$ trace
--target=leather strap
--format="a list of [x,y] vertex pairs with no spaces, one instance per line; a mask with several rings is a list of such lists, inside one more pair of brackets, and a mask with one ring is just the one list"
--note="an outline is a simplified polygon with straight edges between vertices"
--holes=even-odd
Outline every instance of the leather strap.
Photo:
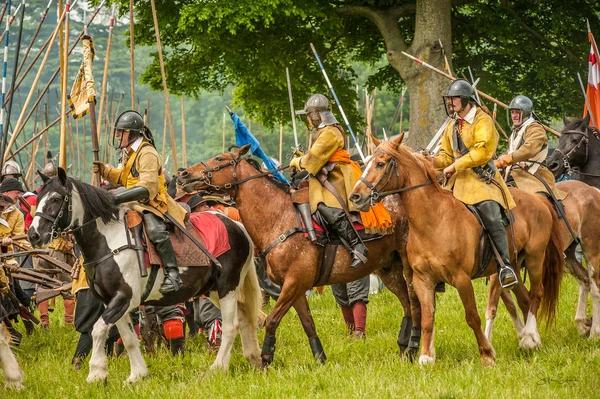
[[326,285],[328,282],[332,272],[336,256],[338,245],[327,244],[324,248],[323,251],[318,271],[313,287],[316,286]]

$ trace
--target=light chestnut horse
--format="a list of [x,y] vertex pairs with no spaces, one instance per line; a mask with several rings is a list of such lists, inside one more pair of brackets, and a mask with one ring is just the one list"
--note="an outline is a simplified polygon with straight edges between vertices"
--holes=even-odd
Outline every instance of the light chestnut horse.
[[3,371],[5,386],[8,389],[19,390],[23,388],[22,383],[24,377],[21,369],[10,347],[8,337],[10,336],[4,324],[0,324],[0,361]]
[[[412,283],[421,305],[422,348],[418,363],[427,364],[435,362],[435,352],[433,336],[434,320],[434,286],[440,282],[446,282],[458,289],[466,314],[466,321],[475,333],[482,363],[488,365],[495,365],[495,352],[491,344],[482,331],[471,280],[477,271],[478,249],[482,228],[474,215],[449,191],[442,188],[437,182],[435,172],[429,163],[402,145],[403,134],[396,139],[379,144],[363,175],[350,196],[350,200],[361,210],[367,209],[389,191],[401,190],[400,199],[409,219],[409,229],[407,247],[408,262],[412,271],[412,282],[407,275],[407,281]],[[543,197],[511,190],[517,206],[514,210],[514,241],[518,260],[512,259],[517,268],[526,267],[530,276],[531,288],[528,295],[529,305],[527,320],[520,344],[524,348],[533,348],[541,342],[537,326],[538,309],[551,320],[555,313],[564,264],[557,216]],[[490,276],[496,273],[496,261],[492,259],[482,276]],[[515,290],[522,296],[528,293],[520,280]]]
[[[241,219],[258,251],[263,252],[273,244],[277,243],[266,256],[268,277],[281,286],[281,295],[266,320],[266,334],[262,351],[263,366],[267,367],[272,362],[275,351],[275,334],[280,321],[292,306],[296,309],[315,358],[322,362],[326,358],[304,293],[314,285],[318,277],[323,248],[308,241],[302,233],[295,233],[286,238],[279,238],[292,229],[298,227],[298,218],[287,186],[260,171],[257,164],[243,157],[249,150],[249,144],[231,152],[223,154],[186,169],[178,176],[178,183],[186,190],[202,190],[226,193],[235,199]],[[326,284],[336,284],[354,281],[376,271],[388,289],[398,297],[402,304],[405,317],[411,314],[408,289],[404,278],[401,257],[405,254],[406,232],[406,223],[397,197],[390,197],[385,204],[396,227],[393,233],[375,241],[366,242],[369,250],[368,262],[355,269],[349,268],[352,261],[351,254],[343,247],[338,248],[332,271]]]
[[[569,222],[576,236],[580,239],[586,266],[582,266],[575,256],[575,249],[577,244],[563,221],[559,220],[560,229],[566,257],[566,270],[574,276],[579,285],[579,295],[575,319],[576,326],[580,334],[592,338],[600,338],[600,206],[600,190],[580,181],[572,180],[556,183],[559,189],[569,194],[562,202]],[[493,325],[497,309],[498,299],[501,295],[520,337],[524,327],[524,323],[519,316],[511,296],[506,291],[502,291],[496,276],[492,276],[490,286],[490,294],[486,311],[486,335],[491,342]],[[590,293],[592,298],[592,317],[588,318],[586,312],[587,298]],[[526,313],[523,300],[518,302],[525,316]]]

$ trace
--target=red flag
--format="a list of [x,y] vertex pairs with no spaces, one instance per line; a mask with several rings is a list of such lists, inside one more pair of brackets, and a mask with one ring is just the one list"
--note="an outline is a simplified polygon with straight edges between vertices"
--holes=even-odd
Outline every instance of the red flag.
[[[589,58],[589,62],[588,83],[586,91],[586,95],[590,105],[592,116],[593,116],[592,120],[598,121],[600,117],[600,58],[596,44],[588,22],[588,35],[591,46]],[[587,103],[584,107],[584,118],[588,112]]]

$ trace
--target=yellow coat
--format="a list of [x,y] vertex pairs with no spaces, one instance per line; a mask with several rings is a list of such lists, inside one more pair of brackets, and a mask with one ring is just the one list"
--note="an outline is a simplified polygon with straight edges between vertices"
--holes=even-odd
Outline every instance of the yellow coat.
[[[13,205],[8,208],[2,213],[1,218],[3,219],[0,223],[0,239],[8,237],[11,237],[25,234],[24,225],[24,217],[22,212],[18,209],[16,205]],[[29,247],[30,245],[26,240],[22,240],[18,242]],[[7,252],[13,252],[13,246],[11,245],[7,247]]]
[[[511,209],[515,207],[515,203],[505,183],[497,170],[494,180],[500,185],[501,189],[494,184],[487,184],[480,179],[472,168],[478,166],[483,166],[491,160],[495,153],[499,138],[498,133],[493,124],[493,119],[478,106],[471,124],[465,119],[460,135],[469,152],[463,156],[458,149],[452,149],[452,139],[454,123],[449,123],[443,134],[440,150],[434,159],[434,168],[443,170],[454,162],[456,171],[446,184],[447,188],[452,190],[454,197],[466,204],[476,204],[483,201],[490,200],[496,201],[506,209]],[[503,200],[505,195],[507,200]]]
[[[529,160],[539,153],[548,142],[548,139],[545,130],[539,122],[533,122],[526,127],[523,136],[523,144],[515,151],[511,154],[512,158],[512,164],[520,163]],[[547,193],[547,189],[537,178],[527,171],[521,168],[512,168],[511,173],[518,188],[531,193]],[[551,188],[555,196],[560,200],[564,199],[568,194],[556,188],[554,175],[544,166],[540,165],[536,172]]]
[[[341,209],[342,207],[339,202],[329,190],[322,185],[316,177],[320,170],[327,164],[334,153],[339,149],[344,149],[345,143],[343,132],[335,126],[327,126],[318,130],[318,132],[316,140],[307,154],[302,157],[300,161],[300,165],[301,169],[306,170],[310,173],[309,186],[309,193],[311,213],[315,212],[319,203],[323,203],[327,206]],[[338,192],[342,199],[344,199],[350,211],[357,211],[353,204],[348,202],[348,196],[356,183],[353,175],[351,165],[339,162],[335,166],[329,173],[327,179]]]
[[149,201],[143,205],[141,202],[131,202],[124,204],[132,209],[141,213],[146,212],[151,212],[162,218],[166,212],[178,221],[183,225],[186,212],[177,202],[168,195],[159,155],[155,148],[144,139],[136,151],[132,149],[127,152],[124,157],[122,162],[125,166],[121,168],[104,167],[103,172],[103,177],[115,186],[119,184],[127,188],[138,186],[146,188],[149,193]]

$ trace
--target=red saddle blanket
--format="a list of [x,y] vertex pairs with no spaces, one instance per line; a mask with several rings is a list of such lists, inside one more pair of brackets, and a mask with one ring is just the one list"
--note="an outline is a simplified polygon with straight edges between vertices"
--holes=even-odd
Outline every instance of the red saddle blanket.
[[[223,222],[213,212],[197,212],[191,214],[189,219],[186,223],[187,230],[216,258],[231,249],[226,228]],[[179,267],[206,266],[210,266],[210,260],[188,237],[176,228],[171,235],[171,240],[176,254]],[[160,257],[150,240],[146,237],[146,241],[148,248],[149,264],[157,264],[162,265]]]

